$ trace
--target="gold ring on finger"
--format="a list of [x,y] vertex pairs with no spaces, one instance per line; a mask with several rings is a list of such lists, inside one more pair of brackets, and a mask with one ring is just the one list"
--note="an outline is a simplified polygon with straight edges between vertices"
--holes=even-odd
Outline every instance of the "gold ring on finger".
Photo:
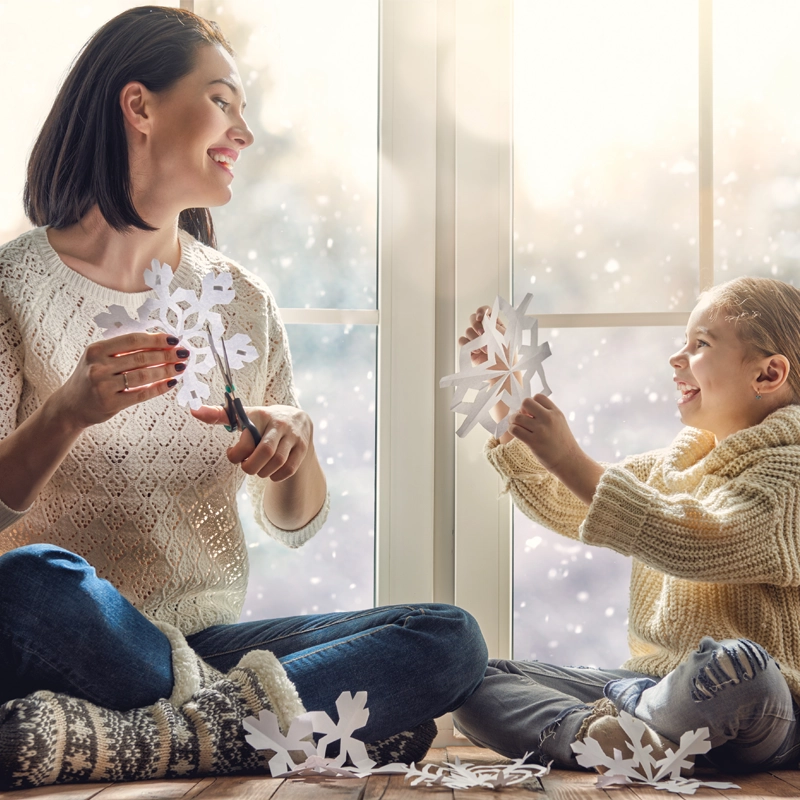
[[124,391],[129,391],[129,385],[128,380],[127,373],[123,372],[122,374],[124,382]]

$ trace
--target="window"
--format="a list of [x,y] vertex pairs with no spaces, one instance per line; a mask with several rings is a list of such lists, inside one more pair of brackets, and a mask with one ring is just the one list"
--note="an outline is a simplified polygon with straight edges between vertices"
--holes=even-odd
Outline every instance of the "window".
[[[215,213],[221,243],[230,255],[261,274],[274,291],[288,327],[301,401],[315,419],[317,443],[332,489],[331,519],[314,541],[296,553],[274,547],[248,520],[247,497],[240,498],[253,558],[249,616],[335,610],[388,602],[454,601],[477,616],[494,656],[538,657],[565,663],[615,664],[624,659],[628,564],[609,551],[594,552],[542,530],[514,511],[483,455],[483,435],[457,439],[447,391],[438,390],[438,379],[454,370],[457,337],[474,309],[501,294],[519,301],[526,291],[554,355],[544,364],[555,396],[591,455],[608,461],[667,444],[678,429],[666,364],[701,287],[744,273],[800,280],[796,210],[800,201],[800,125],[793,78],[800,66],[791,35],[800,19],[797,0],[726,0],[713,6],[711,0],[493,0],[183,0],[182,4],[219,21],[234,44],[249,100],[248,117],[259,139],[237,170],[234,202]],[[20,206],[25,156],[69,60],[96,26],[133,3],[108,1],[101,10],[79,2],[67,11],[54,1],[36,48],[48,58],[29,58],[24,46],[34,15],[28,5],[11,1],[0,5],[0,22],[11,45],[0,54],[1,67],[27,76],[11,87],[15,124],[0,136],[8,157],[0,168],[0,234],[5,241],[27,228]]]

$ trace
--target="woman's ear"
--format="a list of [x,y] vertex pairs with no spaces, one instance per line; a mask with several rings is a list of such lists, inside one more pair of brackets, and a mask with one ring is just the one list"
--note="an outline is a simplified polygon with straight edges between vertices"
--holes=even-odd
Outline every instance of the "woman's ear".
[[790,365],[788,359],[782,355],[777,354],[764,359],[761,363],[761,369],[756,381],[755,389],[757,394],[762,395],[775,392],[785,385],[789,375],[790,369]]
[[152,94],[142,83],[134,81],[125,85],[120,93],[120,105],[125,123],[140,133],[149,133],[151,124]]

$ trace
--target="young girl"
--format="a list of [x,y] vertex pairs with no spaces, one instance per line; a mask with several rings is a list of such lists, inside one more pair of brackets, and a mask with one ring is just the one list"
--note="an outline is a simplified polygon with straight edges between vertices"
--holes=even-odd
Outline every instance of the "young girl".
[[[629,620],[630,659],[619,669],[568,668],[535,662],[491,660],[482,686],[454,716],[458,727],[473,741],[515,758],[529,751],[561,768],[578,768],[570,745],[591,735],[609,755],[615,747],[629,756],[617,715],[623,709],[648,725],[647,739],[661,754],[686,731],[708,726],[712,747],[707,760],[723,769],[757,770],[796,766],[800,756],[800,734],[797,721],[800,688],[800,290],[776,280],[741,278],[704,292],[690,317],[684,346],[670,358],[678,393],[678,409],[686,428],[668,448],[628,458],[618,465],[597,463],[581,450],[559,408],[542,394],[526,400],[502,439],[487,442],[487,458],[505,480],[516,503],[530,518],[566,536],[632,556]],[[479,336],[487,307],[473,315],[461,345]]]
[[[272,296],[264,283],[216,250],[209,208],[229,201],[237,160],[254,139],[244,119],[245,95],[230,46],[216,25],[184,10],[149,6],[131,9],[110,21],[92,37],[66,78],[30,158],[24,205],[36,228],[0,248],[0,704],[0,787],[81,780],[114,780],[264,769],[268,759],[245,744],[241,718],[265,708],[275,709],[284,730],[303,706],[338,717],[335,702],[342,691],[367,691],[370,715],[359,735],[375,760],[419,759],[436,733],[432,719],[460,705],[482,680],[487,650],[474,620],[460,609],[439,605],[410,605],[238,624],[248,578],[247,551],[236,509],[236,494],[246,477],[258,521],[273,538],[298,548],[321,528],[328,512],[326,481],[314,450],[312,422],[295,399],[287,339]],[[193,345],[162,333],[139,333],[104,339],[93,319],[116,303],[132,313],[154,295],[142,277],[154,257],[174,268],[173,284],[198,295],[208,274],[229,273],[236,300],[220,308],[227,335],[245,332],[261,356],[237,372],[237,387],[262,441],[245,432],[236,440],[221,426],[228,420],[220,407],[204,406],[190,415],[173,397]]]

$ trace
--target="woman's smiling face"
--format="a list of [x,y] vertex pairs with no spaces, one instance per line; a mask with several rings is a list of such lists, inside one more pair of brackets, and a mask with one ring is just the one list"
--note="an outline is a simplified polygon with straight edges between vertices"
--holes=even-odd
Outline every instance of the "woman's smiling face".
[[178,209],[221,206],[231,199],[234,165],[242,150],[253,143],[253,135],[243,117],[245,99],[241,81],[233,58],[220,47],[205,45],[198,49],[194,69],[168,90],[150,95],[152,103],[151,129],[145,155],[132,153],[131,165],[135,188],[146,202],[152,201]]
[[718,441],[759,421],[756,394],[757,382],[761,369],[757,359],[748,354],[748,350],[738,337],[733,323],[725,319],[723,314],[713,314],[708,302],[701,302],[694,309],[688,322],[685,346],[669,359],[679,392],[678,407],[682,421],[687,425],[714,433]]

